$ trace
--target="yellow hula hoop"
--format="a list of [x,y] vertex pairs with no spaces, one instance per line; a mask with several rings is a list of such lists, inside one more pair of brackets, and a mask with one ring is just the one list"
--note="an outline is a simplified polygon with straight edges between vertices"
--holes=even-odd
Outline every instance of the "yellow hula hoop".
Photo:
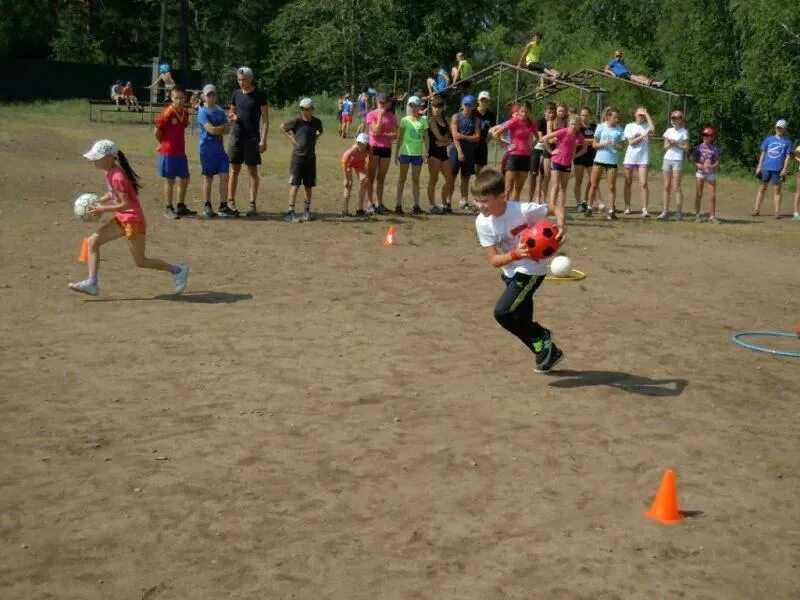
[[563,282],[566,281],[579,281],[584,279],[588,276],[583,272],[573,268],[568,275],[559,277],[549,274],[545,278],[546,280],[559,281]]

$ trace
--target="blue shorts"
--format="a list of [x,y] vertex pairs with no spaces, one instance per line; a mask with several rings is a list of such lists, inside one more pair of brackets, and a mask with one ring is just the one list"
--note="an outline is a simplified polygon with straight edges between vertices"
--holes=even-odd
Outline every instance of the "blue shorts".
[[183,179],[189,179],[189,174],[188,161],[186,156],[181,157],[167,156],[161,155],[159,162],[159,176],[170,179],[178,178]]
[[421,166],[423,163],[423,156],[401,155],[399,157],[399,164],[410,164],[414,166]]
[[208,148],[201,146],[199,151],[201,167],[201,174],[204,176],[213,176],[219,174],[229,174],[229,159],[223,148]]
[[448,146],[448,155],[451,165],[452,173],[454,177],[460,173],[462,177],[468,177],[475,174],[475,160],[476,150],[475,146],[462,142],[462,148],[465,160],[460,162],[458,159],[458,153],[455,145]]
[[780,175],[780,171],[771,171],[763,170],[758,177],[758,179],[761,183],[768,184],[772,184],[776,185],[783,184],[785,178]]

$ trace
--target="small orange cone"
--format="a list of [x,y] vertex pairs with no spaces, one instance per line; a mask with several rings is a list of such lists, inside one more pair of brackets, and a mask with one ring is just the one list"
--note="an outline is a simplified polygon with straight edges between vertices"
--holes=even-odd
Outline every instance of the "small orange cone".
[[654,520],[669,524],[680,522],[683,518],[678,508],[676,487],[674,474],[672,470],[668,469],[664,474],[656,496],[650,509],[644,514]]
[[396,225],[390,225],[384,240],[383,245],[387,246],[397,245],[396,238]]
[[89,242],[88,238],[84,238],[81,247],[78,258],[78,261],[84,263],[88,262],[89,254]]

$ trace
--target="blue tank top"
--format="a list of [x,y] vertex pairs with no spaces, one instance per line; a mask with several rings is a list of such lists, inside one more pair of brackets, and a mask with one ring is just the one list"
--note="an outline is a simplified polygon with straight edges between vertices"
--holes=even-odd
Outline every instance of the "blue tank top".
[[[475,134],[477,125],[477,119],[474,114],[470,116],[467,116],[460,112],[456,114],[457,122],[457,129],[460,134],[471,136]],[[461,144],[475,144],[478,142],[469,142],[461,139]]]

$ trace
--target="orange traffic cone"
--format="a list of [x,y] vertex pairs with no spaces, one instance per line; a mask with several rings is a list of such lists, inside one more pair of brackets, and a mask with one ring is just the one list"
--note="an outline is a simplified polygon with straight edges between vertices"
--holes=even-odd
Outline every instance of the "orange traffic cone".
[[84,263],[88,262],[89,254],[89,242],[88,238],[84,238],[81,247],[78,258],[78,261]]
[[654,520],[669,524],[681,521],[683,517],[678,508],[676,487],[674,474],[672,470],[668,469],[664,474],[656,496],[650,509],[644,514]]
[[390,225],[386,235],[383,243],[385,246],[389,246],[396,245],[396,225]]

